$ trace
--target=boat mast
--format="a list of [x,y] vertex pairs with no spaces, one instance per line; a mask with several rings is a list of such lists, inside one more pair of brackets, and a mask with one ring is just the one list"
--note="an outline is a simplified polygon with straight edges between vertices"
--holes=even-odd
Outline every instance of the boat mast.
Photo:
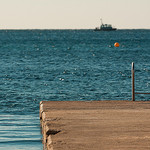
[[101,17],[100,21],[101,19],[101,25],[103,25],[103,22]]

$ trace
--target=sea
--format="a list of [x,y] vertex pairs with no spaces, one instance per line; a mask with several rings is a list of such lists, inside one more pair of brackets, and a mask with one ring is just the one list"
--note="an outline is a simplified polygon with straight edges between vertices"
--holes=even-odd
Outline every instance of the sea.
[[[131,76],[131,65],[133,61],[135,65],[135,91],[137,92],[150,93],[150,30],[142,29],[134,29],[130,30],[120,30],[108,32],[95,32],[92,30],[0,30],[0,149],[5,150],[43,150],[42,137],[40,126],[39,113],[39,105],[40,101],[87,101],[110,100],[126,100],[131,101],[132,97]],[[136,101],[150,101],[150,95],[140,94],[135,96]],[[114,46],[115,41],[119,43],[119,47]]]

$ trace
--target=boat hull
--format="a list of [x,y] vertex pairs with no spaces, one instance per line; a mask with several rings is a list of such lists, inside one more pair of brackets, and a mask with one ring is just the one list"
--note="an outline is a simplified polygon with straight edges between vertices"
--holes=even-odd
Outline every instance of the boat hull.
[[94,31],[114,31],[118,29],[115,28],[111,28],[113,29],[94,29]]

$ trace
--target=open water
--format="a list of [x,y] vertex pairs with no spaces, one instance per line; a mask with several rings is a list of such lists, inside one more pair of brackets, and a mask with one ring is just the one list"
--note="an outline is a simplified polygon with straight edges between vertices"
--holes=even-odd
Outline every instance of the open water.
[[[134,62],[136,71],[135,74],[135,89],[139,92],[150,92],[150,30],[121,30],[109,32],[95,32],[91,30],[0,30],[0,149],[17,150],[42,150],[39,115],[39,102],[43,100],[48,101],[55,101],[74,100],[78,101],[89,100],[131,100],[131,63]],[[150,100],[150,95],[136,95],[136,100]],[[114,42],[119,42],[121,47],[114,47]]]

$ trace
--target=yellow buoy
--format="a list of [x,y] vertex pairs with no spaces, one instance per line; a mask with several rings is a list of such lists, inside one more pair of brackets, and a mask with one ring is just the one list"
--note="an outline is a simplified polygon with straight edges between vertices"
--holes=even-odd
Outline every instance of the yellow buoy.
[[119,47],[120,46],[118,42],[117,41],[114,45],[115,47]]

